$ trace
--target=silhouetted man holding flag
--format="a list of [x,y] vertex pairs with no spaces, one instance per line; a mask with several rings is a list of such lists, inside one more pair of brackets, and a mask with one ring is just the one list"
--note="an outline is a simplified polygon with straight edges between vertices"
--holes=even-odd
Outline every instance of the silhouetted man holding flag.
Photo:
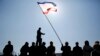
[[46,34],[41,32],[41,27],[39,27],[39,29],[37,31],[37,38],[36,45],[37,47],[39,43],[39,47],[41,45],[42,41],[41,35],[45,35]]

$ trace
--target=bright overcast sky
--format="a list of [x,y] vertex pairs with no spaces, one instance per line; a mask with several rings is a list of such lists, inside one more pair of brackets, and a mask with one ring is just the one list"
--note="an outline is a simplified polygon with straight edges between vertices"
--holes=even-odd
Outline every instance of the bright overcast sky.
[[38,5],[37,4],[38,1],[42,2],[45,1],[51,1],[55,3],[56,3],[58,10],[57,8],[57,13],[47,15],[49,19],[53,25],[57,32],[60,37],[60,38],[63,43],[64,44],[67,40],[72,48],[71,49],[75,46],[75,42],[77,41],[79,42],[81,47],[84,45],[84,41],[87,40],[91,41],[90,42],[90,45],[93,46],[93,45],[96,40],[100,40],[100,0],[0,0],[0,51],[1,53],[4,47],[7,43],[8,40],[12,40],[11,41],[14,46],[14,51],[18,53],[22,45],[27,41],[28,41],[30,46],[33,41],[35,42],[36,40],[36,32],[39,27],[42,27],[42,32],[43,32],[47,35],[43,36],[43,41],[46,42],[46,46],[48,46],[50,41],[53,41],[56,48],[56,51],[57,53],[60,52],[61,45],[57,37],[51,27],[47,20],[46,20],[44,15],[42,13]]

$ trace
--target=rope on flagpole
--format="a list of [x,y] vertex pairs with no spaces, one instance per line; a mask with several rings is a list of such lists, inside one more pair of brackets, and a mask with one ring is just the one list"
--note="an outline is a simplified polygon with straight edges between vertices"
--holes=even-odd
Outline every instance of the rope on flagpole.
[[[61,45],[63,45],[61,40],[55,29],[47,16],[44,14],[45,17],[47,21],[48,21],[52,28],[59,40],[60,41]],[[38,4],[42,12],[43,12],[43,11],[39,4]]]

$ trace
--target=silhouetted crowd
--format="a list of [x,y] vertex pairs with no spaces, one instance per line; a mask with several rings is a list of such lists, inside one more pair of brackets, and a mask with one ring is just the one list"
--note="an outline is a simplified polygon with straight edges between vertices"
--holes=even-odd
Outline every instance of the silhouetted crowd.
[[[61,46],[62,56],[100,56],[100,45],[99,41],[96,41],[93,47],[92,48],[89,44],[89,41],[86,40],[84,43],[84,44],[83,48],[79,46],[79,43],[77,42],[74,44],[77,46],[73,47],[73,50],[71,50],[71,47],[70,47],[68,42],[65,42],[65,46],[61,45],[63,46]],[[50,43],[50,46],[46,47],[45,45],[47,44],[44,42],[42,42],[41,45],[36,45],[35,41],[34,43],[33,41],[32,44],[29,48],[29,43],[28,42],[24,42],[26,43],[21,47],[20,51],[20,55],[18,56],[56,56],[55,51],[55,45],[54,47],[52,40]],[[12,46],[11,41],[8,41],[8,44],[4,47],[3,52],[3,56],[14,56],[12,55],[13,49],[13,44]]]
[[[41,36],[46,34],[41,32],[41,27],[39,27],[39,29],[37,31],[37,35],[36,39],[37,37],[36,43],[34,42],[32,42],[32,46],[29,47],[29,43],[28,42],[24,42],[26,43],[21,47],[20,51],[20,55],[18,56],[56,56],[55,51],[55,46],[54,46],[52,41],[51,41],[49,46],[48,47],[44,46],[47,44],[44,42],[42,42],[42,40]],[[73,47],[73,50],[71,50],[71,47],[70,47],[68,42],[65,42],[65,46],[64,47],[62,43],[61,49],[62,53],[62,56],[100,56],[100,45],[99,41],[96,41],[93,47],[92,48],[89,44],[89,41],[86,40],[84,43],[84,44],[83,48],[79,46],[79,43],[77,42],[74,44],[77,46]],[[3,56],[14,56],[12,55],[13,49],[13,44],[12,46],[11,41],[8,41],[8,44],[4,47],[3,52]]]

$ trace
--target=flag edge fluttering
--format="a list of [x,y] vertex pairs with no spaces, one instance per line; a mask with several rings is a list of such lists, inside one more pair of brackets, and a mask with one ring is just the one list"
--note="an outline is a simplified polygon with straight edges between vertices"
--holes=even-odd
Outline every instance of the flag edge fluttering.
[[37,2],[37,4],[41,7],[43,14],[48,14],[49,12],[52,8],[47,8],[46,11],[43,11],[43,8],[39,5],[43,4],[41,5],[46,4],[50,4],[54,6],[55,9],[52,11],[57,12],[57,8],[55,8],[57,5],[53,2]]

